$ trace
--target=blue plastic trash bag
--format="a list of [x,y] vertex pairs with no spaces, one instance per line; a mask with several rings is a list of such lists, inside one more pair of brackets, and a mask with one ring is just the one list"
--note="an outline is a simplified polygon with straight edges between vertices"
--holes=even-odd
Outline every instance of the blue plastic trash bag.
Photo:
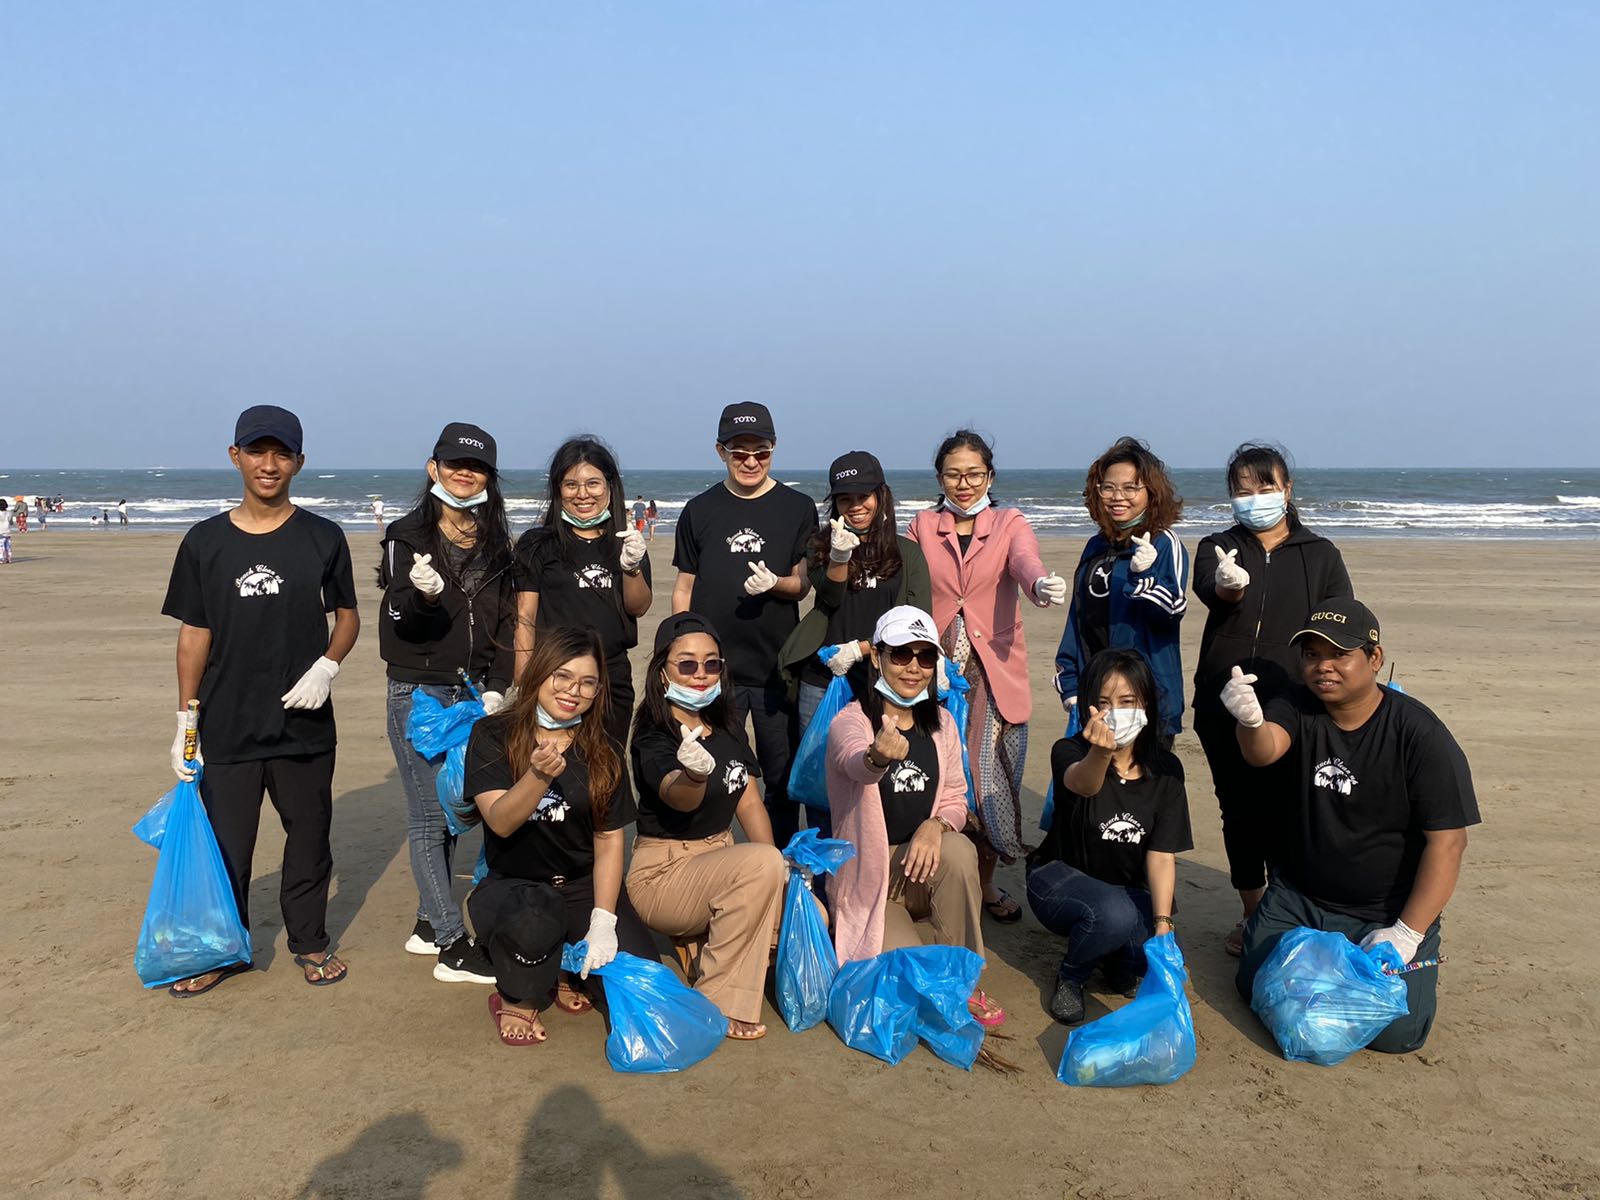
[[985,960],[966,948],[934,945],[892,950],[867,959],[841,965],[829,997],[828,1020],[845,1044],[892,1064],[900,1062],[921,1039],[943,1060],[969,1070],[981,1049],[984,1033],[966,1007]]
[[[854,698],[845,676],[833,676],[801,738],[795,753],[789,778],[788,799],[814,809],[829,810],[826,784],[826,754],[829,729],[833,720]],[[818,651],[818,658],[825,664],[833,657],[837,647],[829,645]]]
[[200,798],[197,773],[195,781],[181,782],[134,828],[141,838],[159,846],[159,853],[135,953],[135,967],[145,986],[153,988],[236,964],[252,962],[249,934],[242,924],[218,844]]
[[1188,974],[1174,934],[1169,933],[1148,939],[1143,947],[1148,969],[1134,999],[1120,1009],[1074,1030],[1070,1035],[1056,1075],[1061,1082],[1073,1086],[1112,1087],[1171,1084],[1184,1075],[1195,1065],[1197,1048],[1191,1009],[1183,987]]
[[431,762],[444,759],[435,781],[436,792],[452,835],[459,836],[482,819],[473,801],[463,797],[466,748],[473,724],[485,715],[481,701],[475,698],[446,706],[420,687],[414,690],[406,728],[407,736],[418,753]]
[[[1042,831],[1048,832],[1052,824],[1055,805],[1054,794],[1054,778],[1048,784],[1039,826]],[[1069,714],[1069,719],[1063,737],[1074,737],[1081,729],[1078,708],[1075,704]]]
[[474,888],[486,878],[489,870],[486,854],[486,845],[480,845],[471,884]]
[[1251,1007],[1274,1036],[1287,1059],[1332,1067],[1366,1046],[1388,1025],[1409,1012],[1404,975],[1386,974],[1384,968],[1403,968],[1398,950],[1386,942],[1366,952],[1343,934],[1299,927],[1283,935],[1254,978]]
[[977,812],[976,793],[970,767],[967,736],[970,707],[969,694],[971,685],[955,668],[953,662],[947,657],[943,660],[945,664],[945,688],[941,690],[939,700],[951,715],[960,740],[969,811]]
[[808,875],[832,873],[856,855],[854,847],[844,839],[821,839],[813,827],[799,831],[783,851],[789,866],[775,972],[775,985],[779,1011],[791,1031],[798,1032],[812,1028],[827,1016],[829,994],[839,965],[824,917],[810,890]]
[[[667,967],[620,951],[613,961],[590,972],[603,981],[610,1027],[606,1043],[606,1058],[615,1071],[627,1073],[669,1073],[683,1070],[707,1058],[727,1036],[728,1022],[712,1001],[686,985]],[[581,941],[564,947],[561,967],[572,974],[581,971],[587,944]]]

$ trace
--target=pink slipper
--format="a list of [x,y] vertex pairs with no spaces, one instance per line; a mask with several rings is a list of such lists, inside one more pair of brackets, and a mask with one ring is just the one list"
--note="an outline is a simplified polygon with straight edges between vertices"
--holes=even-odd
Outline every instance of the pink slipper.
[[967,1003],[969,1012],[980,1025],[987,1029],[997,1028],[1005,1022],[1007,1018],[1003,1009],[995,1003],[980,989],[971,996]]

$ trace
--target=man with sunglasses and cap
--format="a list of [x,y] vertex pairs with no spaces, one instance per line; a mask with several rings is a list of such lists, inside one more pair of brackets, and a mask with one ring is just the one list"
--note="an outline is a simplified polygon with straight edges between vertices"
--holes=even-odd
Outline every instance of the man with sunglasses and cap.
[[[192,527],[179,546],[162,612],[181,621],[177,648],[178,730],[171,749],[171,764],[181,780],[194,778],[194,765],[184,760],[186,707],[198,699],[202,798],[228,871],[241,918],[249,926],[248,895],[263,794],[269,795],[286,830],[280,893],[287,944],[309,985],[328,985],[345,978],[346,965],[333,954],[325,922],[332,863],[330,836],[336,734],[330,689],[360,632],[350,553],[341,527],[290,502],[291,481],[304,465],[301,424],[295,414],[274,405],[258,405],[240,414],[228,456],[242,478],[242,503]],[[187,998],[208,991],[240,967],[175,982],[171,994]]]
[[740,723],[749,717],[766,790],[764,796],[777,844],[784,845],[798,827],[798,806],[789,802],[786,789],[791,757],[797,736],[794,707],[779,669],[780,649],[799,622],[799,602],[809,590],[806,568],[807,545],[818,527],[817,508],[812,499],[769,476],[776,437],[772,415],[762,403],[746,402],[726,406],[719,419],[716,450],[726,469],[725,479],[687,502],[678,521],[673,564],[679,571],[673,590],[673,612],[700,612],[719,629],[729,673],[726,683]]
[[[1255,768],[1286,760],[1295,790],[1287,797],[1281,859],[1256,912],[1246,924],[1236,986],[1248,1001],[1258,971],[1282,935],[1299,926],[1342,933],[1365,948],[1388,941],[1407,963],[1439,957],[1441,914],[1458,881],[1468,828],[1480,820],[1469,767],[1459,745],[1438,717],[1416,699],[1377,682],[1384,660],[1377,620],[1367,607],[1349,596],[1322,600],[1290,642],[1299,649],[1304,686],[1269,702],[1264,711],[1252,687],[1256,677],[1236,667],[1220,698],[1235,719],[1242,756]],[[1408,1015],[1392,1022],[1368,1047],[1386,1053],[1410,1052],[1424,1045],[1436,1013],[1437,970],[1429,968],[1406,972]]]

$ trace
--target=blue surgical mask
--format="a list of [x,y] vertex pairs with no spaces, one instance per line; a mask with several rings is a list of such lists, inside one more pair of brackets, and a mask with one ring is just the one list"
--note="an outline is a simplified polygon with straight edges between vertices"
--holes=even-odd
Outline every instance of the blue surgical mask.
[[721,684],[719,680],[703,691],[674,682],[668,681],[664,695],[668,701],[690,711],[700,711],[712,704],[721,694]]
[[1123,521],[1115,521],[1114,524],[1120,530],[1129,530],[1137,527],[1144,522],[1147,514],[1142,512],[1136,516]]
[[1105,724],[1112,735],[1118,748],[1124,747],[1133,742],[1148,723],[1147,712],[1141,708],[1112,708],[1104,713]]
[[962,518],[971,518],[990,506],[991,502],[990,495],[986,492],[980,499],[974,502],[970,508],[964,510],[946,495],[943,500],[944,506],[955,515]]
[[1250,530],[1259,532],[1271,529],[1283,520],[1287,512],[1287,495],[1280,491],[1234,497],[1230,503],[1236,520]]
[[602,525],[611,519],[611,512],[608,508],[592,518],[584,519],[576,518],[563,508],[560,513],[561,519],[574,527],[582,529],[589,529]]
[[583,721],[583,713],[566,720],[559,720],[547,712],[542,706],[536,703],[536,719],[539,726],[548,730],[557,730],[573,728]]
[[449,507],[459,510],[471,509],[487,502],[489,495],[487,488],[468,498],[459,498],[450,493],[442,484],[436,481],[431,485],[430,494]]
[[880,675],[875,684],[875,689],[889,701],[899,707],[904,708],[910,708],[928,699],[929,693],[926,687],[913,697],[907,698],[894,691]]

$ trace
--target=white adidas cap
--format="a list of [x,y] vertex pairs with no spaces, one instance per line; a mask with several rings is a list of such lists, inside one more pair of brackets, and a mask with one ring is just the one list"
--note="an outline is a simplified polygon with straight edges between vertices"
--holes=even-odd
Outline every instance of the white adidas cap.
[[939,637],[932,618],[924,611],[914,606],[902,605],[890,609],[880,617],[873,632],[872,643],[899,646],[921,641],[939,647]]

